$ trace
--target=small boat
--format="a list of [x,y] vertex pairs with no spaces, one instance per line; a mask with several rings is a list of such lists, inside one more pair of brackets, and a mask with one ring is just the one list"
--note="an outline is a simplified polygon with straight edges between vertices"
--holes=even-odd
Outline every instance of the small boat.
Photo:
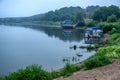
[[85,38],[98,38],[102,37],[103,33],[103,32],[101,28],[97,26],[92,26],[94,27],[87,28],[85,31]]
[[73,29],[73,27],[74,29],[73,24],[71,20],[64,20],[61,24],[62,28],[65,29]]

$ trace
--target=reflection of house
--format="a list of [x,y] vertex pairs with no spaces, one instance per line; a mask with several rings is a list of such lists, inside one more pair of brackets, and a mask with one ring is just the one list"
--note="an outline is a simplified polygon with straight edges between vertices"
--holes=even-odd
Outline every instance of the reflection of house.
[[85,37],[91,38],[92,37],[101,37],[103,33],[103,32],[100,27],[96,26],[92,26],[94,27],[87,28],[85,32]]
[[65,29],[73,29],[73,24],[71,20],[64,20],[61,24],[62,28]]
[[72,31],[70,30],[63,30],[62,32],[64,36],[70,36],[72,33]]

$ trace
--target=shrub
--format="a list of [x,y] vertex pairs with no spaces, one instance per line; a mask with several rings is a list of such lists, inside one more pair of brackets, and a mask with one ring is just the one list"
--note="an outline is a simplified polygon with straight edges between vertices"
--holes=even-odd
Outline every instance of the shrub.
[[24,69],[21,69],[16,72],[9,74],[9,76],[7,76],[2,80],[52,80],[52,78],[50,74],[46,71],[41,68],[41,67],[37,65],[34,65],[26,67],[26,69],[22,70]]
[[107,17],[107,22],[116,22],[117,20],[117,19],[116,15],[112,14],[112,15]]
[[101,26],[103,30],[104,33],[110,32],[113,28],[117,29],[117,31],[120,30],[120,22],[118,20],[117,22],[111,23],[106,22],[102,22],[98,23],[98,26]]
[[76,26],[77,27],[84,27],[85,26],[85,22],[78,22]]
[[120,33],[114,33],[112,36],[112,40],[115,40],[120,37]]
[[91,22],[86,22],[86,26],[89,27],[94,26],[98,23],[95,21],[89,21]]
[[96,56],[106,56],[112,59],[115,58],[120,58],[120,46],[107,46],[109,47],[104,47],[99,49],[95,55]]
[[93,69],[99,67],[104,66],[111,63],[110,59],[108,57],[104,56],[93,56],[87,60],[83,65],[82,67],[84,70],[88,70]]
[[114,41],[114,45],[116,45],[120,46],[120,37],[118,38]]
[[74,72],[80,70],[80,67],[79,66],[71,65],[70,63],[66,63],[65,67],[60,71],[61,76],[69,76]]
[[54,71],[50,72],[50,73],[53,79],[61,76],[60,72],[58,71]]
[[102,27],[103,28],[103,32],[106,33],[112,30],[114,27],[112,24],[107,24]]

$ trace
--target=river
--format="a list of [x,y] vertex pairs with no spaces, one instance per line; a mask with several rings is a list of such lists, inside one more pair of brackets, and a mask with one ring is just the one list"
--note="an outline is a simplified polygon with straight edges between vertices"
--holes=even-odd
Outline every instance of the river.
[[[75,48],[77,49],[70,48],[75,45],[78,47],[80,46],[87,45],[84,40],[83,38],[84,34],[84,30],[79,29],[67,30],[63,30],[59,28],[50,28],[38,26],[29,26],[25,27],[21,26],[10,26],[0,25],[0,76],[4,76],[8,74],[9,72],[13,72],[19,69],[24,68],[33,64],[43,65],[41,66],[48,71],[55,70],[62,68],[65,64],[64,60],[62,59],[69,59],[70,63],[74,64],[83,61],[95,53],[95,51],[88,52],[86,49]],[[79,57],[75,54],[79,53],[84,56]],[[77,59],[74,62],[73,57]]]

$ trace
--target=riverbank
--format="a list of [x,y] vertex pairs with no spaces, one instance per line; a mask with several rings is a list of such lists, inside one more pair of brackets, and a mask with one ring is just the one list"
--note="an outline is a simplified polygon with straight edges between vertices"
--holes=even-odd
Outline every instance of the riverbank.
[[107,65],[103,67],[101,67],[94,69],[86,71],[80,71],[76,72],[72,75],[71,76],[66,78],[62,77],[55,79],[53,80],[119,80],[120,78],[120,59],[113,59],[112,62],[112,64]]
[[[88,64],[88,61],[93,61],[88,65],[85,66],[90,66],[90,65],[92,66],[91,68],[92,69],[90,69],[86,71],[82,70],[75,72],[69,77],[65,78],[66,77],[61,77],[53,80],[119,80],[120,78],[120,43],[119,45],[120,41],[120,36],[119,31],[116,31],[110,35],[106,34],[105,33],[104,38],[102,38],[103,43],[101,43],[105,45],[99,49],[98,50],[95,55],[89,58],[87,62]],[[102,57],[105,56],[110,59],[111,63],[110,65],[110,63],[102,67],[95,68],[92,68],[93,67],[94,67],[95,64],[96,66],[97,57],[95,60],[93,59],[90,60],[90,58],[93,58],[97,56],[100,56],[101,55]],[[86,64],[86,60],[83,64],[83,65]],[[90,68],[91,67],[88,67],[86,68]],[[106,62],[105,60],[104,64]]]
[[[57,78],[59,80],[58,76],[61,79],[61,76],[65,76],[63,77],[62,78],[63,80],[67,78],[63,78],[66,77],[68,77],[67,79],[69,80],[69,78],[73,75],[76,74],[76,70],[78,72],[87,72],[83,70],[88,70],[88,71],[96,69],[96,70],[100,68],[97,67],[107,66],[105,65],[110,65],[111,62],[113,65],[113,60],[117,58],[119,59],[120,57],[119,53],[120,49],[119,45],[116,43],[118,43],[120,39],[119,37],[120,37],[119,33],[114,32],[116,33],[110,34],[112,35],[107,37],[109,38],[110,36],[110,39],[109,40],[105,39],[102,39],[106,41],[99,43],[100,44],[104,44],[107,46],[104,46],[98,49],[98,52],[97,50],[96,54],[89,58],[81,65],[78,64],[77,66],[75,65],[66,64],[64,68],[59,71],[55,71],[49,72],[45,70],[43,70],[40,66],[36,65],[38,66],[35,65],[29,66],[24,69],[21,69],[15,72],[10,74],[3,79],[4,80],[16,80],[21,79],[21,80],[25,79],[29,80],[27,79],[32,79],[37,80],[35,79],[42,80],[51,80]],[[75,78],[76,80],[76,76],[75,76],[71,79],[73,80]],[[69,77],[67,76],[71,76]],[[106,36],[105,37],[106,39]]]

